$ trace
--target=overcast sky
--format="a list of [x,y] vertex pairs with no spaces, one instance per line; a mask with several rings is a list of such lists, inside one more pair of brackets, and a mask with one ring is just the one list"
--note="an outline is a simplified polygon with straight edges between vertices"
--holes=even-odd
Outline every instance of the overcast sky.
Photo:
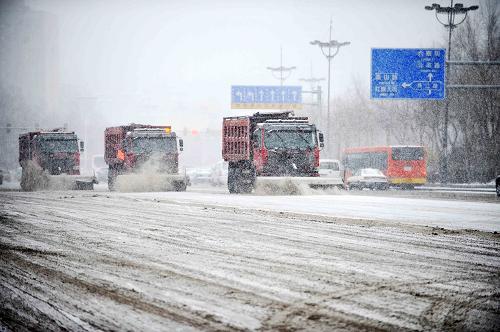
[[[415,48],[440,46],[446,35],[445,30],[436,20],[433,13],[424,10],[424,6],[432,2],[419,0],[297,1],[237,1],[233,0],[201,1],[184,0],[160,1],[86,1],[26,0],[27,5],[33,9],[51,12],[58,18],[61,84],[77,87],[90,97],[96,97],[109,104],[133,115],[131,121],[165,122],[166,117],[177,126],[192,124],[220,127],[220,116],[242,112],[230,109],[230,86],[239,84],[258,85],[280,84],[265,67],[279,66],[281,46],[283,50],[283,65],[298,67],[285,84],[296,85],[302,83],[297,79],[311,76],[311,62],[315,77],[327,77],[327,62],[317,46],[308,45],[311,40],[328,40],[330,16],[333,21],[333,40],[350,41],[351,45],[344,47],[333,61],[333,92],[336,96],[349,93],[354,78],[368,85],[370,62],[370,49],[374,47],[390,47]],[[437,1],[444,5],[449,2]]]

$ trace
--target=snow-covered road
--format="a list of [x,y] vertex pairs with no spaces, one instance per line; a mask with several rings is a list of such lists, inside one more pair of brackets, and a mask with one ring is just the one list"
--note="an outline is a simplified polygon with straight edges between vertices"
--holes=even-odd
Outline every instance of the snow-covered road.
[[15,330],[26,328],[42,330],[141,330],[157,331],[274,330],[292,331],[302,329],[320,331],[343,330],[498,330],[500,326],[500,238],[498,234],[464,229],[498,230],[499,203],[464,202],[355,195],[265,196],[252,195],[242,196],[198,192],[168,193],[41,192],[34,193],[0,192],[0,326]]
[[155,193],[122,193],[116,195],[146,200],[161,199],[187,204],[206,204],[211,206],[244,208],[274,211],[301,213],[344,218],[364,219],[391,222],[398,222],[417,225],[440,227],[452,229],[468,229],[500,232],[500,203],[468,201],[427,199],[373,195],[354,195],[344,191],[340,191],[335,194],[327,195],[323,194],[292,196],[244,195],[232,195],[222,192],[195,192],[177,193],[173,192]]

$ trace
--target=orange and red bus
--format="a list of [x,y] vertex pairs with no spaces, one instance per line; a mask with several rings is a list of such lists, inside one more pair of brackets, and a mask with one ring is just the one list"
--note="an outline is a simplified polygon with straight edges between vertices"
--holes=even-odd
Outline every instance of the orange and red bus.
[[381,170],[387,177],[390,184],[394,186],[413,187],[417,185],[422,185],[426,183],[427,172],[426,168],[427,160],[426,152],[423,146],[380,146],[376,147],[366,147],[346,148],[343,152],[344,180],[351,176],[354,171],[364,168],[373,168]]

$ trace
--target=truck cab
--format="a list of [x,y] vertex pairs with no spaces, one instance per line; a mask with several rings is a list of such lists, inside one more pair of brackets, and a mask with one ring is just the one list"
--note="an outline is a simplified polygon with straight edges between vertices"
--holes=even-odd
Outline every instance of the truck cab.
[[74,132],[64,132],[54,131],[52,132],[32,132],[20,136],[19,141],[19,162],[23,168],[27,161],[35,162],[40,167],[51,175],[57,175],[61,174],[76,175],[80,174],[80,153],[78,145],[78,138]]
[[252,135],[254,163],[258,175],[267,176],[317,176],[319,163],[319,142],[316,127],[302,120],[285,122],[277,120],[267,120],[266,122],[258,124],[256,129]]
[[162,190],[167,190],[172,187],[178,191],[182,191],[186,190],[187,182],[186,176],[179,174],[179,151],[183,151],[183,140],[178,138],[176,134],[172,131],[170,126],[159,126],[136,124],[105,128],[105,153],[104,158],[109,167],[108,176],[108,188],[115,191],[115,183],[118,177],[126,178],[129,175],[128,181],[132,179],[132,173],[139,174],[148,174],[158,180],[155,185],[161,181],[166,185],[157,187]]
[[[172,174],[178,172],[178,151],[176,134],[166,130],[149,128],[138,128],[127,133],[123,143],[124,163],[126,168],[131,169],[136,169],[148,163],[158,171]],[[182,151],[183,142],[179,139],[179,147]]]
[[42,189],[80,189],[89,190],[93,189],[93,184],[98,182],[94,177],[80,176],[80,154],[83,150],[83,141],[79,145],[77,135],[73,132],[68,132],[60,129],[56,129],[51,131],[38,131],[26,133],[19,136],[19,162],[22,168],[21,183],[22,189],[28,191]]
[[310,124],[307,117],[294,117],[291,111],[275,113],[256,113],[251,116],[228,117],[223,119],[223,136],[222,157],[229,163],[228,174],[228,188],[230,193],[248,193],[253,190],[257,182],[266,178],[266,182],[283,182],[285,177],[311,185],[320,184],[318,172],[320,149],[323,145],[323,135],[319,132],[314,124]]

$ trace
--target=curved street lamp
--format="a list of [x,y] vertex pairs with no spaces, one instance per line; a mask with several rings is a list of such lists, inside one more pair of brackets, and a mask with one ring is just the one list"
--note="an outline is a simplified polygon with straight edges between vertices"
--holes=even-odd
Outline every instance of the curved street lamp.
[[[294,70],[297,68],[294,66],[288,67],[284,67],[282,61],[282,48],[280,48],[280,66],[278,67],[266,67],[266,69],[270,70],[272,74],[275,78],[280,80],[280,85],[282,88],[283,84],[284,80],[285,80],[290,77],[292,70]],[[277,76],[277,75],[279,71],[279,76]],[[283,74],[285,73],[286,75]]]
[[330,27],[329,42],[322,42],[318,40],[311,41],[310,44],[319,46],[323,54],[326,58],[328,62],[328,71],[327,106],[327,126],[326,131],[327,135],[328,149],[329,153],[331,153],[331,147],[330,123],[330,110],[331,72],[331,61],[338,53],[341,47],[345,46],[350,45],[350,42],[340,42],[331,39],[332,31],[332,21],[330,21]]

